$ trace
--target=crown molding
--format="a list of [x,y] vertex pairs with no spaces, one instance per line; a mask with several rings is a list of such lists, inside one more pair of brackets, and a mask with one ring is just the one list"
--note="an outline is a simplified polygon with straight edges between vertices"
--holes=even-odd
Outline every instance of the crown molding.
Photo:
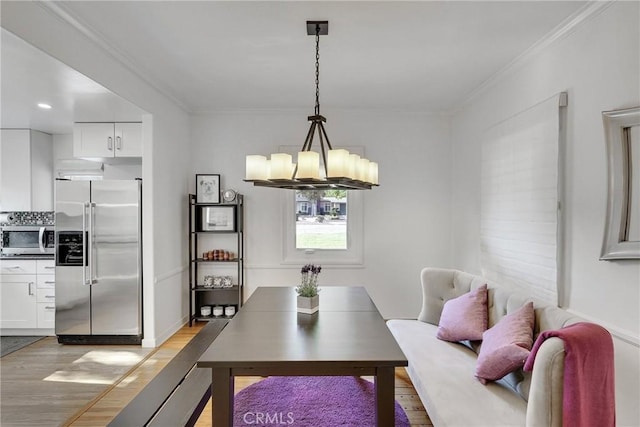
[[470,92],[468,96],[450,111],[450,115],[454,115],[463,109],[479,96],[485,92],[507,76],[522,66],[526,62],[539,54],[553,44],[567,37],[577,29],[584,23],[598,15],[618,0],[589,0],[587,4],[563,21],[545,36],[530,47],[517,57]]
[[148,74],[138,67],[131,57],[126,54],[107,41],[107,38],[100,32],[84,23],[65,6],[57,2],[47,1],[37,1],[36,3],[45,10],[72,27],[97,46],[133,74],[187,113],[191,113],[190,109],[185,103],[178,99],[169,92],[160,84],[148,78]]

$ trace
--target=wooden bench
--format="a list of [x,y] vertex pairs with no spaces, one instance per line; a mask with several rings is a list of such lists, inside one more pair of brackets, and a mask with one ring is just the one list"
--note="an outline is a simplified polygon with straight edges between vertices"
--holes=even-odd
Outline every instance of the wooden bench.
[[206,369],[199,369],[195,367],[196,362],[200,356],[209,346],[227,324],[228,320],[222,319],[217,319],[208,323],[145,387],[108,425],[113,426],[190,426],[194,425],[211,395],[211,378],[210,371]]

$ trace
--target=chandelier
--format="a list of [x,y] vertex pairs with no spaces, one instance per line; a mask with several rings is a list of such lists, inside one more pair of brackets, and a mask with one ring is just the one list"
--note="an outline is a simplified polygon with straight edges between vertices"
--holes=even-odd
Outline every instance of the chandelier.
[[[326,118],[320,114],[319,93],[319,43],[320,35],[328,35],[328,21],[307,21],[307,35],[315,35],[316,41],[315,82],[316,90],[314,115],[308,116],[308,120],[311,124],[301,150],[297,156],[297,163],[293,163],[291,155],[286,153],[272,153],[269,159],[262,155],[246,155],[246,176],[244,181],[251,182],[256,186],[288,189],[309,190],[326,190],[333,189],[356,190],[367,190],[378,185],[378,164],[344,149],[333,149],[326,132],[324,125]],[[312,151],[312,146],[316,135],[319,142],[320,152]]]

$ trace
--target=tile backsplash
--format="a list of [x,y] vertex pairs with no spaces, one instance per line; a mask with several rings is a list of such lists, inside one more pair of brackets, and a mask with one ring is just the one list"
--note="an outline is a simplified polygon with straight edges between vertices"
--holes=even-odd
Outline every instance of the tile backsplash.
[[55,213],[52,211],[18,211],[16,212],[0,212],[0,226],[5,225],[55,225]]

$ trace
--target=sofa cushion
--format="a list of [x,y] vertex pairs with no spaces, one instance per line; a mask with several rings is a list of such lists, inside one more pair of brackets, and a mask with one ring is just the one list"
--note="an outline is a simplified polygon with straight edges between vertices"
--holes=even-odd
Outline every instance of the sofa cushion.
[[484,386],[473,377],[477,355],[472,351],[461,344],[439,340],[435,337],[437,326],[416,320],[399,320],[393,319],[386,323],[409,361],[407,372],[434,425],[469,427],[490,426],[521,426],[525,425],[526,409],[526,401],[508,389],[496,383],[490,383]]
[[448,301],[444,304],[436,337],[446,341],[455,342],[467,340],[472,341],[481,340],[483,334],[487,329],[487,287],[486,284],[478,288]]
[[517,310],[507,315],[483,334],[483,341],[478,356],[475,375],[482,383],[499,379],[512,372],[522,367],[530,352],[533,341],[534,315],[533,302],[528,302]]

